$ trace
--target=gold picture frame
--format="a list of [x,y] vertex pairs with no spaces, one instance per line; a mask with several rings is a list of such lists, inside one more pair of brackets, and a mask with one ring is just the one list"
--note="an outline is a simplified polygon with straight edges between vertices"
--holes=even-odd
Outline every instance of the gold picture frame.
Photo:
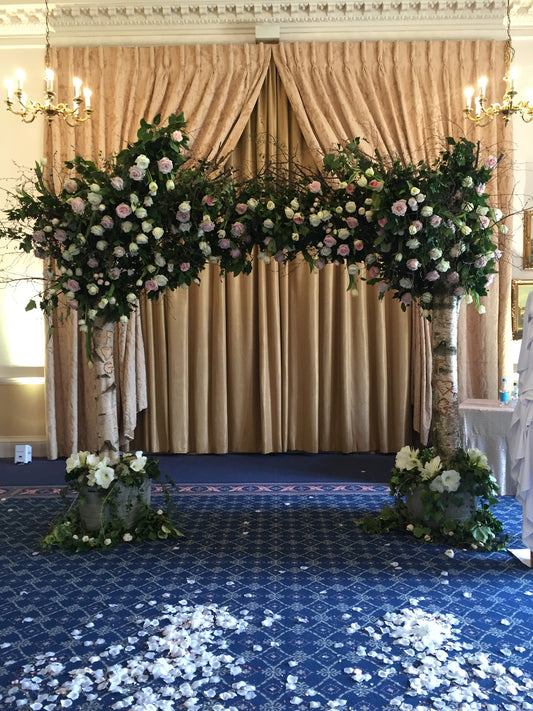
[[529,280],[513,279],[511,283],[511,308],[512,336],[513,340],[520,340],[522,336],[524,317],[525,305],[530,292],[533,291],[533,279]]
[[523,270],[533,269],[533,251],[531,242],[533,237],[533,210],[526,210],[523,214]]

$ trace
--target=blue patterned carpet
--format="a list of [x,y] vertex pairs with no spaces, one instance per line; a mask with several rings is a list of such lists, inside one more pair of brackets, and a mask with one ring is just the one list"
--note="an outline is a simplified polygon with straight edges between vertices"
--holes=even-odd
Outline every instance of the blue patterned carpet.
[[[353,521],[368,512],[379,510],[389,498],[387,486],[376,484],[302,484],[202,484],[181,486],[178,496],[184,540],[121,546],[110,551],[82,554],[42,553],[36,544],[62,506],[53,487],[4,487],[0,489],[0,587],[3,631],[0,643],[0,708],[39,711],[129,709],[133,711],[188,709],[207,711],[344,708],[354,711],[449,709],[499,711],[533,708],[533,572],[506,552],[486,554],[457,550],[447,556],[443,547],[419,544],[402,535],[374,536],[359,531]],[[213,622],[200,642],[191,639],[178,679],[169,669],[177,655],[161,653],[160,640],[180,626],[191,636],[210,605]],[[514,498],[502,497],[496,511],[507,532],[516,537],[513,547],[520,547],[521,510]],[[425,613],[425,628],[408,636],[406,622],[413,613]],[[421,674],[431,665],[439,667],[438,674]],[[394,624],[389,613],[401,612]]]

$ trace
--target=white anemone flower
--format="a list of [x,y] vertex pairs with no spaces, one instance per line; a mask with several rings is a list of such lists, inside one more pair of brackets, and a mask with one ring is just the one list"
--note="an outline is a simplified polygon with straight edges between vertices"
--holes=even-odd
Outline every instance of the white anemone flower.
[[94,473],[95,480],[96,484],[100,486],[104,489],[108,489],[111,483],[115,478],[115,473],[113,468],[101,463],[101,465],[97,467]]
[[143,455],[143,451],[137,451],[135,454],[135,459],[131,461],[129,466],[133,471],[138,472],[142,472],[144,469],[147,461],[147,457]]
[[441,477],[444,489],[449,492],[456,492],[460,484],[461,478],[460,473],[455,470],[446,470],[442,473]]

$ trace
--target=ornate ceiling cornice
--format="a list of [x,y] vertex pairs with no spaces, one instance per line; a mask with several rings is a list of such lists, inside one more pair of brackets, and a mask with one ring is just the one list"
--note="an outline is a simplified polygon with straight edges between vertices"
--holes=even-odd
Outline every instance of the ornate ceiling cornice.
[[[504,37],[505,0],[342,0],[338,2],[285,0],[277,2],[252,2],[244,0],[229,2],[160,0],[156,5],[132,0],[82,0],[78,2],[49,2],[52,44],[152,44],[156,42],[285,40],[306,39],[329,39],[366,38],[373,33],[387,38],[447,37]],[[22,41],[43,36],[44,4],[18,0],[0,1],[0,40]],[[533,26],[533,8],[528,0],[515,0],[513,7],[513,24]]]

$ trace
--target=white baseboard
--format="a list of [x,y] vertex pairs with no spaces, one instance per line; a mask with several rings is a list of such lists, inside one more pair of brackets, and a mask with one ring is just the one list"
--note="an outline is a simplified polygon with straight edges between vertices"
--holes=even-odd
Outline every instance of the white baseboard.
[[0,437],[0,458],[5,459],[10,459],[14,461],[15,453],[15,447],[18,445],[30,445],[32,448],[32,458],[47,458],[48,452],[47,440],[43,437]]

